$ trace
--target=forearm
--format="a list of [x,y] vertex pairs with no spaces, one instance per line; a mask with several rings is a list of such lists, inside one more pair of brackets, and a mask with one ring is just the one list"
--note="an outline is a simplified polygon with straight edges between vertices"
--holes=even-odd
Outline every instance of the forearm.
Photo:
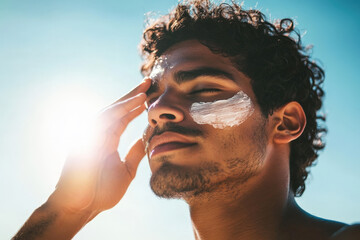
[[34,212],[18,232],[12,239],[13,240],[34,239],[38,240],[43,239],[50,239],[55,240],[60,239],[64,240],[66,239],[70,239],[89,221],[94,217],[89,213],[74,213],[66,212],[54,206],[55,205],[48,202],[43,205],[34,211]]

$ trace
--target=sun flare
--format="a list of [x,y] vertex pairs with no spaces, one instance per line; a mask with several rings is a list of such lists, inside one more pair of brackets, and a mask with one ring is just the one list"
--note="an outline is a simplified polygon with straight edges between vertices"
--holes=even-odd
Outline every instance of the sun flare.
[[39,128],[40,130],[40,137],[42,148],[46,151],[46,155],[54,156],[63,158],[67,155],[69,150],[80,143],[86,141],[91,135],[89,126],[93,121],[98,113],[104,105],[103,99],[93,90],[80,86],[68,86],[61,89],[59,89],[46,99],[44,99],[41,111],[42,115]]

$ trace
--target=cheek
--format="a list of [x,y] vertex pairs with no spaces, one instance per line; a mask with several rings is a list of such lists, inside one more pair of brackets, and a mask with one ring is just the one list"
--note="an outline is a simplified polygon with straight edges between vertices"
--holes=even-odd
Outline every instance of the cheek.
[[244,92],[240,91],[235,95],[231,98],[223,100],[219,100],[212,102],[207,102],[193,103],[190,109],[190,114],[194,121],[198,124],[208,124],[215,128],[222,129],[228,127],[232,127],[237,126],[243,123],[254,111],[254,106],[250,98]]
[[204,146],[209,152],[207,157],[225,159],[237,158],[245,160],[252,159],[260,161],[260,160],[265,154],[267,142],[266,125],[266,121],[259,114],[256,110],[251,117],[245,122],[238,126],[223,128],[225,129],[215,129],[209,126],[206,130],[207,136]]
[[213,129],[207,140],[207,144],[206,148],[211,151],[210,155],[220,159],[222,158],[237,157],[241,156],[243,152],[248,150],[248,146],[249,142],[247,132],[243,129],[239,127],[231,127],[221,130]]

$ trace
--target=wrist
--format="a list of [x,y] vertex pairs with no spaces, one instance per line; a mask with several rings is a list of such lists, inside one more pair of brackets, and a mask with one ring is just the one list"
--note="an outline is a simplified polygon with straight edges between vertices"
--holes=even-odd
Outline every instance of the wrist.
[[67,222],[71,222],[78,226],[80,229],[98,214],[98,212],[90,210],[87,208],[80,209],[67,206],[57,195],[53,193],[48,199],[39,209],[40,210],[48,213],[49,214],[56,215],[59,219],[61,221]]
[[50,196],[44,204],[44,207],[46,207],[50,210],[56,211],[64,215],[81,217],[81,219],[94,218],[91,216],[95,216],[101,212],[93,208],[91,203],[92,202],[87,199],[79,201],[79,199],[78,198],[75,202],[76,197],[74,196],[70,196],[69,194],[65,194],[63,191],[59,191],[59,189],[56,189]]

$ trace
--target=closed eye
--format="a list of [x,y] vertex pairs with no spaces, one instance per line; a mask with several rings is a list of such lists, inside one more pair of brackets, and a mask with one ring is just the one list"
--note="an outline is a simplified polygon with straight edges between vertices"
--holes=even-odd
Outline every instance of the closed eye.
[[220,89],[212,88],[202,88],[204,89],[195,90],[191,92],[190,93],[190,94],[194,94],[207,93],[219,92],[221,91]]

